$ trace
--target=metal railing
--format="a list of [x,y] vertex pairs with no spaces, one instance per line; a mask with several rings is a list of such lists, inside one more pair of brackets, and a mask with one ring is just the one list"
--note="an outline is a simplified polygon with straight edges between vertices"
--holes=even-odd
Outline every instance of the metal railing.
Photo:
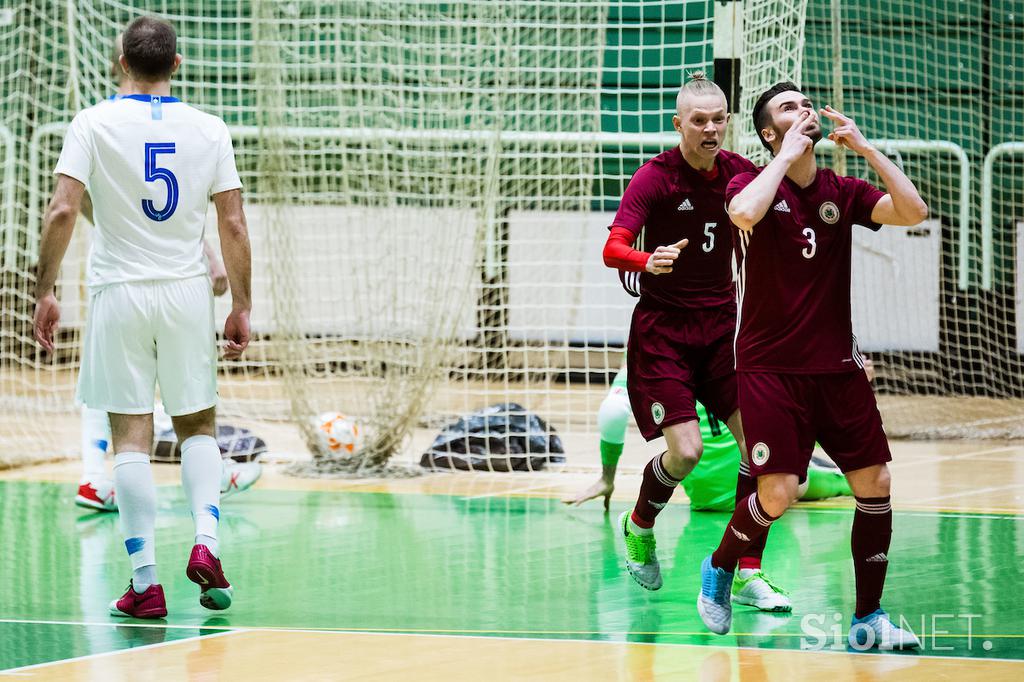
[[[680,143],[677,133],[644,133],[568,132],[552,133],[525,131],[424,130],[365,128],[335,129],[285,127],[272,131],[288,139],[298,139],[412,142],[434,141],[449,143],[466,143],[485,142],[493,144],[526,143],[547,146],[580,146],[591,145],[603,148],[668,148]],[[877,139],[871,143],[884,152],[940,152],[952,155],[959,162],[958,279],[960,290],[966,290],[969,282],[970,224],[970,162],[964,149],[953,142],[938,140]],[[65,133],[68,123],[51,123],[36,128],[30,141],[29,225],[38,224],[41,199],[39,192],[41,141],[44,136]],[[233,139],[250,139],[268,135],[271,131],[255,126],[228,126]],[[29,254],[36,254],[38,247],[38,230],[28,230],[28,247]],[[985,260],[991,278],[991,234],[988,238],[989,257]],[[822,140],[818,146],[825,149],[833,144],[828,140]],[[983,230],[983,250],[986,238]]]
[[3,148],[2,166],[3,170],[2,191],[0,195],[0,205],[4,208],[2,230],[3,254],[3,267],[14,267],[17,251],[17,233],[15,221],[16,162],[15,137],[8,127],[0,125],[0,144]]
[[982,257],[982,286],[986,291],[991,290],[994,264],[993,236],[994,232],[993,207],[993,195],[994,191],[993,178],[995,161],[1000,157],[1019,154],[1024,155],[1024,142],[1005,142],[997,145],[990,149],[985,158],[982,173],[982,226],[981,235]]

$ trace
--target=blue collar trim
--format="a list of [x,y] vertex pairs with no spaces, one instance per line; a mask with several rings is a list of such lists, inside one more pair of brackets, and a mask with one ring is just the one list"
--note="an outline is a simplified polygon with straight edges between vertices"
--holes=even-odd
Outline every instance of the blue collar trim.
[[137,101],[153,103],[173,103],[180,102],[180,99],[170,96],[161,96],[142,94],[132,94],[128,95],[115,95],[111,97],[112,100],[125,99],[129,99]]

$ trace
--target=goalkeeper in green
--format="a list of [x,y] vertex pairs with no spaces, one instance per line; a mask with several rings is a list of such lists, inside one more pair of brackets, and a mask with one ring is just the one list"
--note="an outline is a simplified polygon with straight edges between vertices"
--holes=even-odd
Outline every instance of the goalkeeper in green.
[[[696,406],[703,446],[703,454],[695,469],[681,482],[694,511],[732,511],[734,507],[737,476],[742,462],[737,443],[727,428],[698,402]],[[626,387],[626,369],[624,363],[599,409],[598,417],[602,473],[599,480],[578,494],[564,499],[563,503],[577,506],[591,499],[603,497],[606,511],[609,507],[618,462],[623,450],[626,431],[631,410]],[[825,456],[813,455],[806,480],[799,488],[801,500],[813,500],[852,494],[842,472]],[[865,371],[871,380],[874,371],[867,359]]]

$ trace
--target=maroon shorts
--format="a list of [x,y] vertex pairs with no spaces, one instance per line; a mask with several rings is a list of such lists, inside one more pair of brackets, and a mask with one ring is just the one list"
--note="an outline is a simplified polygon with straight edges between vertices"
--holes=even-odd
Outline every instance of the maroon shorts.
[[751,475],[756,476],[772,473],[792,473],[804,480],[816,440],[844,473],[891,461],[891,454],[871,387],[863,371],[832,374],[795,374],[744,372],[738,373],[738,392],[744,432],[750,457]]
[[733,344],[735,325],[735,308],[731,306],[709,309],[686,310],[661,308],[641,301],[634,310],[627,349],[627,388],[635,420],[643,436],[649,441],[661,436],[664,427],[697,419],[695,401],[699,400],[711,414],[724,421],[738,408]]

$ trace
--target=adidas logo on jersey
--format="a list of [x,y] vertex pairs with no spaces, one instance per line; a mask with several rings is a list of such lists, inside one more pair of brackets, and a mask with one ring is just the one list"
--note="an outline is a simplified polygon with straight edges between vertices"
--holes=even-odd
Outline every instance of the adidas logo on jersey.
[[690,211],[694,210],[694,207],[688,198],[687,198],[677,207],[677,211]]
[[786,200],[782,200],[773,207],[775,211],[790,213],[791,211],[786,201]]

